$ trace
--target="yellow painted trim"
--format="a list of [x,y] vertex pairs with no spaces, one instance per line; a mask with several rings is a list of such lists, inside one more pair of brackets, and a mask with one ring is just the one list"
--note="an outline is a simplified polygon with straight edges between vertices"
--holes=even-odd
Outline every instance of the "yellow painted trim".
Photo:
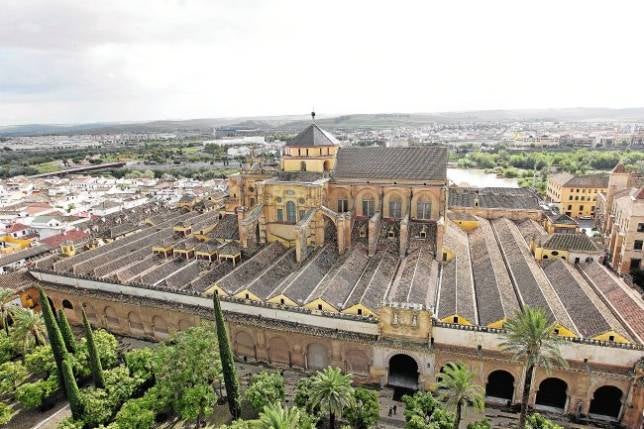
[[503,329],[504,325],[507,320],[508,319],[504,318],[499,320],[488,324],[487,327],[495,329]]
[[453,314],[453,315],[448,316],[441,319],[440,318],[441,322],[446,323],[454,323],[453,320],[454,317],[458,317],[458,320],[457,324],[464,325],[472,325],[472,323],[467,319],[462,317],[457,314]]
[[338,309],[331,305],[321,298],[318,298],[304,305],[307,308],[314,310],[319,310],[318,305],[321,305],[323,311],[332,312],[338,312]]
[[216,284],[214,284],[203,293],[206,295],[213,296],[215,293],[216,290],[220,296],[229,296],[229,295],[226,291],[221,288]]
[[[614,331],[610,330],[591,338],[600,341],[611,342],[623,344],[627,344],[631,342],[626,338],[620,334]],[[608,338],[612,336],[613,336],[614,340],[612,341]]]
[[361,304],[356,304],[343,310],[342,313],[357,315],[358,315],[358,309],[362,310],[362,316],[371,316],[375,317],[377,315],[374,311],[367,307]]
[[559,332],[558,336],[565,337],[578,337],[571,330],[565,327],[559,323],[556,323],[555,327],[559,330]]
[[281,294],[276,296],[269,299],[268,302],[280,305],[282,305],[282,303],[281,302],[282,298],[284,300],[284,304],[283,305],[294,306],[296,307],[299,306],[296,302],[289,298],[285,295]]
[[[261,299],[247,289],[245,289],[233,296],[240,299],[248,299],[256,301],[262,301]],[[250,297],[246,298],[246,294],[250,295],[248,296]]]

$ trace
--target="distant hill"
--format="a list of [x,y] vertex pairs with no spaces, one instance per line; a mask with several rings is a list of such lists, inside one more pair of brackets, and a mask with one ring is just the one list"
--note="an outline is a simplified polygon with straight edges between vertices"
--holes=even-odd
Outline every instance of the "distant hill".
[[[500,122],[523,121],[561,121],[565,122],[586,121],[644,121],[644,108],[613,109],[603,108],[566,108],[559,109],[488,110],[484,111],[425,113],[354,114],[328,117],[319,117],[316,121],[320,126],[331,129],[419,127],[438,122]],[[11,126],[0,126],[0,136],[57,135],[90,134],[146,133],[197,132],[210,133],[214,127],[231,126],[259,129],[265,131],[297,131],[310,123],[309,115],[286,115],[280,116],[221,118],[192,119],[188,120],[163,120],[147,122],[122,122],[79,124],[35,124]]]

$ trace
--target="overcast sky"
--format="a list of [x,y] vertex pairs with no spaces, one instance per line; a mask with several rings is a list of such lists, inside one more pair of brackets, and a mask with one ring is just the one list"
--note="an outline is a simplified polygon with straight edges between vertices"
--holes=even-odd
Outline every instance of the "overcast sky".
[[394,112],[427,112],[506,108],[577,107],[644,107],[644,35],[642,28],[644,1],[543,1],[450,0],[409,2],[401,0],[377,1],[270,1],[222,0],[196,1],[0,0],[0,124],[55,123],[292,114],[304,114],[314,106],[322,114]]

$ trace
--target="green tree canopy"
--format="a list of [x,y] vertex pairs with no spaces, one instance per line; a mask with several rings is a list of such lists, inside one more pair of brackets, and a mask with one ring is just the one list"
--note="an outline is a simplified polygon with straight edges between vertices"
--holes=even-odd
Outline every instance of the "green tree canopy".
[[402,398],[405,405],[404,415],[407,429],[454,429],[454,416],[441,405],[433,396],[430,392],[418,392],[413,395],[406,395]]
[[244,393],[243,397],[257,414],[266,406],[275,403],[281,403],[284,399],[284,379],[277,371],[262,371],[253,376],[249,386]]
[[374,427],[378,421],[379,417],[380,408],[379,406],[378,395],[376,391],[363,388],[356,388],[354,391],[354,403],[347,408],[344,415],[353,428],[360,429],[366,429]]
[[217,339],[212,329],[203,327],[192,327],[175,335],[171,340],[159,346],[155,351],[155,355],[153,359],[153,371],[156,382],[155,390],[158,400],[167,404],[178,414],[190,408],[185,399],[190,398],[196,402],[191,405],[195,408],[199,408],[205,397],[203,393],[206,389],[213,390],[213,383],[221,378],[221,366],[217,349]]

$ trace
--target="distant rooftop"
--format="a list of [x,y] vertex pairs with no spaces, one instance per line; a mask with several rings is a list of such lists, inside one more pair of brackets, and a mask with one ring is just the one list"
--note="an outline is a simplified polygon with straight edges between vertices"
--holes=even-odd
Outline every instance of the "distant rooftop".
[[552,180],[564,187],[574,187],[597,188],[608,188],[608,174],[598,174],[580,175],[576,176],[569,173],[563,173],[559,173],[552,176]]

